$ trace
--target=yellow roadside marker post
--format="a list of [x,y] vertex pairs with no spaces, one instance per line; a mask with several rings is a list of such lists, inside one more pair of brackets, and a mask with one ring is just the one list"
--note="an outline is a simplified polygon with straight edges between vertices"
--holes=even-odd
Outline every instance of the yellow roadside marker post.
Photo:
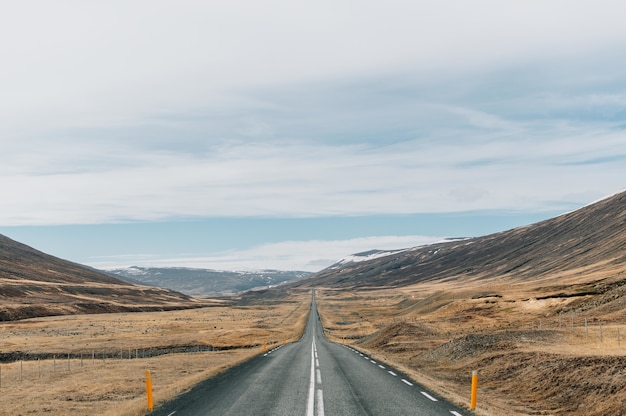
[[153,411],[153,404],[152,385],[151,374],[149,370],[145,371],[146,381],[147,403],[147,408],[149,412]]
[[476,408],[477,396],[478,375],[478,371],[474,370],[472,373],[471,397],[470,405],[470,409],[474,410]]

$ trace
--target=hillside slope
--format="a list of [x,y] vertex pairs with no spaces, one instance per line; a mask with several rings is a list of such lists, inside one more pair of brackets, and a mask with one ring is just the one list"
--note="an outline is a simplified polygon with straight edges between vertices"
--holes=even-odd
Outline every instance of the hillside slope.
[[165,289],[132,285],[86,267],[48,255],[0,234],[0,321],[21,319],[30,317],[63,314],[175,309],[201,306],[202,303],[185,295]]
[[497,278],[501,281],[523,281],[548,277],[558,271],[559,275],[587,274],[603,270],[608,278],[626,269],[626,191],[577,210],[539,223],[487,236],[424,246],[398,252],[371,260],[357,263],[338,264],[294,284],[294,286],[319,286],[353,288],[367,288],[400,287],[422,282],[446,280],[451,281],[457,280],[466,282],[477,279],[483,280]]

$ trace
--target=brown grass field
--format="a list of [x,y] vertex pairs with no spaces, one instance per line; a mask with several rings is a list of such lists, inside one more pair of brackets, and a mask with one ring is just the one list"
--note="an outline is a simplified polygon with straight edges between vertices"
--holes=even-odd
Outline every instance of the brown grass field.
[[[344,342],[402,370],[413,379],[462,406],[468,407],[471,370],[479,370],[478,408],[472,414],[493,416],[506,415],[622,415],[626,394],[626,271],[605,269],[592,274],[583,270],[554,275],[530,282],[471,279],[422,283],[395,289],[317,289],[317,304],[328,339]],[[292,291],[288,297],[245,306],[219,306],[181,311],[128,313],[37,318],[0,324],[0,415],[64,414],[81,415],[95,414],[128,416],[146,414],[144,370],[152,371],[156,404],[172,398],[199,382],[263,351],[263,342],[273,346],[300,338],[309,312],[310,291]]]
[[[317,290],[317,305],[327,337],[338,342],[344,342],[396,367],[440,394],[467,408],[469,404],[472,369],[479,371],[478,405],[475,414],[496,416],[504,415],[624,415],[626,397],[626,286],[622,286],[625,273],[621,270],[608,273],[559,276],[533,283],[482,281],[424,283],[397,289],[351,291],[321,288]],[[584,294],[594,289],[603,288],[603,294]],[[604,279],[606,275],[616,276],[612,280]]]
[[296,341],[301,335],[309,312],[310,291],[302,291],[291,295],[279,303],[244,306],[219,306],[192,310],[46,317],[12,322],[0,322],[0,354],[4,362],[0,363],[0,415],[102,415],[131,416],[146,414],[145,370],[151,370],[155,405],[172,398],[199,382],[263,351],[264,341],[269,349],[283,343]]

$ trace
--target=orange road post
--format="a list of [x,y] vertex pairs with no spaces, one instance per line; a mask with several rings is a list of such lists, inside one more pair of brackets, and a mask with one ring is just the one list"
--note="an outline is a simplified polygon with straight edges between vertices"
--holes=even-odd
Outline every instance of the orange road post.
[[477,397],[478,375],[478,371],[474,370],[472,373],[471,397],[470,405],[470,409],[474,410],[476,407]]
[[152,384],[151,373],[148,369],[145,373],[146,379],[147,404],[147,408],[149,412],[153,411],[153,405]]
[[267,352],[267,343],[268,342],[264,341],[263,348],[264,348],[264,352]]

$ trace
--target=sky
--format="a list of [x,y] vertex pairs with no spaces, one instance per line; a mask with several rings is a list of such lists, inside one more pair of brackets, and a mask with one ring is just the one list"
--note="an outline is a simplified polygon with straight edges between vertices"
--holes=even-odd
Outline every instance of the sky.
[[54,1],[4,2],[0,7],[0,233],[55,256],[99,268],[130,266],[187,266],[229,270],[272,269],[317,271],[350,254],[373,249],[399,249],[455,237],[479,236],[537,222],[577,208],[626,188],[626,24],[626,3],[619,1],[442,1],[396,0],[374,1],[161,1]]

